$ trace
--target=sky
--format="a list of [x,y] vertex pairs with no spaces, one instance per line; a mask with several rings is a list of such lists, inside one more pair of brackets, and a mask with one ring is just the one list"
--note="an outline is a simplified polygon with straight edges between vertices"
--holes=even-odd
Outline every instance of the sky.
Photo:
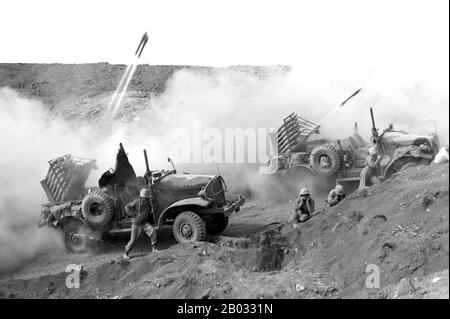
[[144,31],[148,31],[150,38],[140,63],[222,66],[240,64],[260,65],[275,64],[297,65],[315,63],[320,67],[329,68],[337,64],[351,68],[374,67],[397,64],[405,68],[412,66],[434,71],[448,67],[449,43],[449,0],[369,0],[249,1],[225,1],[203,0],[178,1],[130,0],[123,1],[107,0],[53,0],[1,0],[0,34],[2,41],[0,53],[0,62],[84,63],[91,62],[129,63]]
[[[412,99],[416,101],[419,93],[434,98],[425,102],[420,113],[426,114],[425,109],[434,104],[437,111],[448,117],[449,57],[449,0],[443,0],[272,0],[268,1],[216,0],[125,0],[63,0],[2,0],[0,7],[0,62],[47,63],[84,63],[107,62],[115,64],[128,64],[134,61],[134,53],[144,32],[148,32],[149,40],[138,63],[154,65],[192,65],[215,66],[242,65],[293,65],[292,87],[310,88],[320,96],[342,96],[360,87],[386,97],[412,93]],[[444,120],[444,126],[448,127],[448,121]]]

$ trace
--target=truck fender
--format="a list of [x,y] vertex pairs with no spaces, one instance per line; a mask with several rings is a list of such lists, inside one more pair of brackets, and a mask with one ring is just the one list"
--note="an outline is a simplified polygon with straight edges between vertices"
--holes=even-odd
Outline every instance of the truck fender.
[[173,203],[164,210],[161,214],[158,219],[158,226],[162,225],[165,218],[170,212],[173,209],[178,207],[187,206],[195,206],[200,208],[204,208],[208,206],[211,202],[200,197],[195,197],[191,198],[188,198],[177,201]]
[[419,160],[429,164],[432,160],[428,154],[422,154],[418,156],[407,155],[403,155],[399,157],[394,158],[387,166],[385,169],[385,173],[384,174],[386,178],[387,178],[401,169],[403,165],[410,161]]

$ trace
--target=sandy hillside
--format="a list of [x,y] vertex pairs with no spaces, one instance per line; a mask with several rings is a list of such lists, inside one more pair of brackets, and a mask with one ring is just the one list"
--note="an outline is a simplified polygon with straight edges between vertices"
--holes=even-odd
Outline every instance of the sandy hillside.
[[[126,69],[126,65],[113,65],[106,63],[84,64],[14,64],[0,63],[0,87],[9,87],[19,92],[20,94],[40,100],[57,115],[69,120],[75,120],[79,118],[95,121],[109,102],[122,76]],[[123,103],[124,109],[121,115],[126,117],[131,110],[136,115],[143,109],[138,106],[150,99],[163,93],[172,77],[179,70],[191,71],[208,76],[229,72],[234,72],[253,76],[259,79],[264,79],[279,74],[284,74],[291,69],[287,66],[232,66],[224,68],[195,66],[164,66],[138,65],[129,85],[126,97]]]
[[[118,238],[113,243],[107,244],[99,254],[92,256],[87,254],[73,255],[54,251],[37,257],[17,272],[4,276],[0,283],[1,295],[7,298],[201,298],[368,298],[448,297],[448,216],[449,194],[448,189],[449,165],[442,165],[407,169],[384,183],[373,188],[369,197],[360,198],[353,194],[335,208],[325,210],[315,216],[298,230],[293,230],[285,221],[293,203],[284,203],[274,206],[252,201],[239,213],[233,216],[229,227],[222,236],[209,238],[208,242],[179,245],[174,242],[170,229],[165,229],[160,233],[161,252],[148,255],[147,242],[143,238],[140,248],[129,262],[122,260],[120,254],[127,238]],[[84,264],[81,289],[67,289],[65,268],[69,263]],[[367,264],[379,265],[381,273],[379,289],[367,289],[365,285]],[[411,282],[414,288],[403,288],[405,279]]]

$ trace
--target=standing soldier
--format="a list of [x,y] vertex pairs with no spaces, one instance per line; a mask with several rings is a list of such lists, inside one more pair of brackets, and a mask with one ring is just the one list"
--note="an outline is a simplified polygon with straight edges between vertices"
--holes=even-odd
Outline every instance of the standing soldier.
[[330,207],[334,206],[337,204],[342,200],[345,198],[345,192],[343,186],[338,184],[335,188],[331,190],[329,194],[326,202],[329,208]]
[[379,174],[379,164],[382,158],[382,157],[378,155],[377,147],[375,145],[369,149],[369,154],[366,160],[366,165],[361,172],[360,177],[360,189],[363,189],[368,186],[380,183],[380,181],[377,177]]
[[157,233],[157,229],[154,227],[155,221],[151,203],[151,197],[150,192],[148,188],[145,188],[140,191],[140,197],[132,202],[125,206],[125,211],[128,216],[134,216],[131,229],[131,233],[130,240],[125,248],[125,253],[123,257],[126,259],[129,259],[129,253],[138,239],[142,231],[150,238],[152,247],[152,252],[157,252],[156,245],[157,241],[156,239]]
[[306,188],[302,188],[294,208],[294,212],[289,222],[289,223],[293,223],[295,229],[299,224],[308,220],[311,216],[315,208],[315,204],[314,200],[310,196],[310,191]]

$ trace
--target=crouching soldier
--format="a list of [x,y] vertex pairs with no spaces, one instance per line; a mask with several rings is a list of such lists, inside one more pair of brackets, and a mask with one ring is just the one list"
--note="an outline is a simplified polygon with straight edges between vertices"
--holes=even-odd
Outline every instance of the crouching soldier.
[[338,184],[335,188],[331,190],[326,201],[326,204],[330,207],[334,206],[339,203],[339,202],[345,198],[345,194],[343,186]]
[[306,188],[302,188],[294,208],[294,213],[288,223],[293,223],[293,227],[296,228],[299,224],[308,220],[311,216],[315,208],[315,204],[314,200],[310,196],[310,191]]
[[125,206],[125,211],[128,216],[134,216],[132,224],[130,240],[125,248],[125,253],[123,257],[126,259],[130,259],[129,254],[139,237],[142,231],[150,238],[152,247],[152,252],[157,252],[156,246],[157,240],[157,229],[151,225],[155,224],[154,216],[151,203],[151,198],[150,191],[146,188],[141,190],[139,198],[130,203]]

